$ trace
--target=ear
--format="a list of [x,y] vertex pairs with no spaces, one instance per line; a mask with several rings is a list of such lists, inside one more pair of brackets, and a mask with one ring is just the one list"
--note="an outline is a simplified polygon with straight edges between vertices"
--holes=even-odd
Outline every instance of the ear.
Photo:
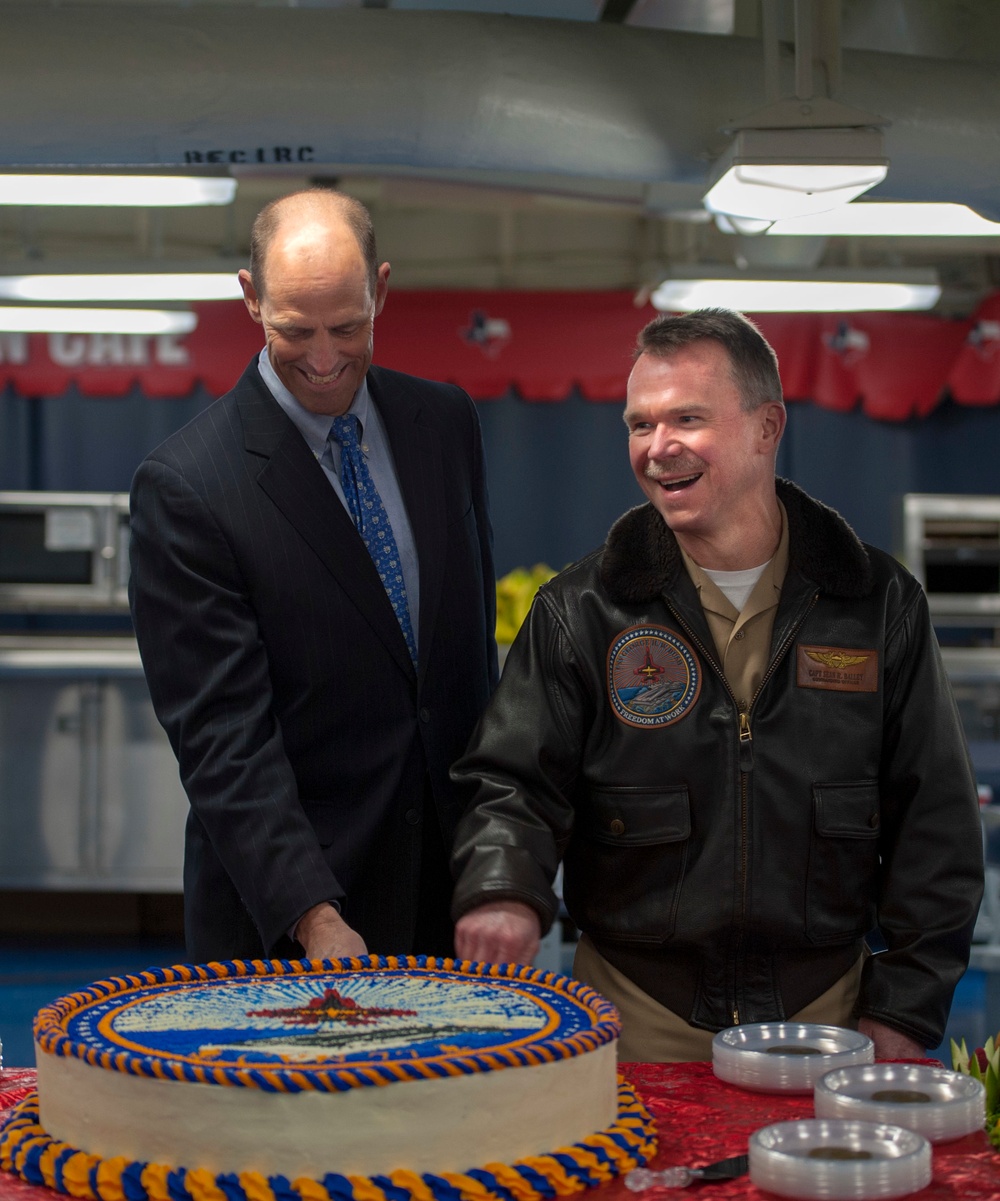
[[379,268],[376,281],[375,296],[374,316],[378,316],[382,310],[384,305],[388,289],[388,281],[390,273],[390,264],[384,261]]
[[759,411],[760,423],[760,448],[763,453],[776,453],[778,445],[781,439],[786,423],[786,410],[783,404],[776,402],[764,404]]
[[242,268],[237,275],[243,292],[245,305],[253,320],[258,324],[262,324],[259,299],[252,283],[249,271]]

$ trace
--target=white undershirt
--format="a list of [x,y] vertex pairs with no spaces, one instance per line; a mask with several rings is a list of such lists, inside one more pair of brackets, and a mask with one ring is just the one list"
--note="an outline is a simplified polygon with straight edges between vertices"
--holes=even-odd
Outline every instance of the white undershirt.
[[748,569],[733,571],[713,570],[702,568],[705,573],[716,585],[739,612],[741,612],[750,594],[771,560],[769,560],[762,565]]

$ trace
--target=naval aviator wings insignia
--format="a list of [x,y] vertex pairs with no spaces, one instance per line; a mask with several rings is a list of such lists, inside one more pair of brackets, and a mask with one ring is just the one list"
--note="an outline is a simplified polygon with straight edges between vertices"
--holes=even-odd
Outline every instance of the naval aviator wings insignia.
[[868,654],[849,654],[840,651],[834,652],[823,652],[804,647],[809,658],[829,668],[841,669],[867,662]]
[[797,648],[796,669],[796,684],[800,687],[845,692],[877,692],[879,685],[879,655],[877,650],[864,648],[849,648],[798,644]]

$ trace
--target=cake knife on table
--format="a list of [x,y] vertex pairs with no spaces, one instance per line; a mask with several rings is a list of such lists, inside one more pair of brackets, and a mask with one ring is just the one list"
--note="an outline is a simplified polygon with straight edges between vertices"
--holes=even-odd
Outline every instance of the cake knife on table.
[[748,1172],[748,1155],[744,1154],[720,1160],[702,1167],[678,1166],[659,1171],[642,1168],[631,1170],[625,1177],[625,1185],[634,1191],[642,1191],[649,1188],[658,1187],[676,1188],[685,1187],[693,1183],[734,1179]]

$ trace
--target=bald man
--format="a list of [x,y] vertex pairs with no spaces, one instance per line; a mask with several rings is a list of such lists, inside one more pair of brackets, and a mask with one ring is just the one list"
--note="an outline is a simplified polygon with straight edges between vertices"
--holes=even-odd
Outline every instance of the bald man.
[[232,389],[147,457],[136,472],[131,495],[131,609],[154,708],[171,741],[191,807],[186,830],[184,880],[187,951],[194,962],[233,958],[452,953],[448,853],[463,804],[448,776],[496,682],[494,574],[480,431],[474,405],[463,391],[372,366],[374,326],[386,300],[390,267],[378,260],[369,213],[352,199],[319,188],[286,196],[262,209],[253,226],[249,269],[239,272],[246,305],[266,344]]

